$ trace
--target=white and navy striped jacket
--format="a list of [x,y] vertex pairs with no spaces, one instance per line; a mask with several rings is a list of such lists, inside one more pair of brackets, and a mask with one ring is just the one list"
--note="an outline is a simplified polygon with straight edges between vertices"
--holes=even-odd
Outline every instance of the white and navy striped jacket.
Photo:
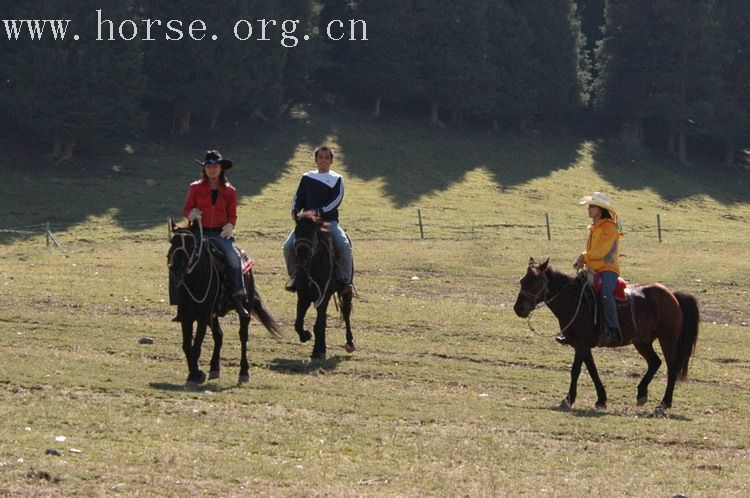
[[316,210],[323,221],[338,221],[338,208],[344,198],[344,181],[341,175],[333,171],[321,173],[315,169],[304,174],[301,179],[293,200],[292,214],[296,213],[302,210]]

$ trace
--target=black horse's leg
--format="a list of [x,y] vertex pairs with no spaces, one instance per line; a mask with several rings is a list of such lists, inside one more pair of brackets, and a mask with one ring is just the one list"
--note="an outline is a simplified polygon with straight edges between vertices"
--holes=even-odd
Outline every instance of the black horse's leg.
[[298,293],[296,318],[295,323],[295,329],[302,343],[307,342],[312,338],[312,334],[307,330],[304,329],[304,321],[307,310],[310,305],[311,301],[300,293]]
[[193,367],[192,354],[193,324],[193,319],[183,318],[181,322],[183,341],[182,348],[186,359],[189,372],[188,381],[195,376],[195,371]]
[[[239,384],[243,384],[249,382],[250,375],[249,374],[249,364],[247,356],[247,345],[249,338],[249,328],[250,318],[240,317],[240,322],[239,335],[241,347],[241,352],[240,371],[238,381]],[[248,308],[252,310],[252,307]]]
[[223,332],[219,323],[218,317],[212,315],[210,326],[214,343],[213,353],[210,364],[209,380],[212,379],[218,379],[220,376],[220,368],[221,349],[223,345]]
[[607,400],[606,391],[600,378],[590,348],[583,360],[592,379],[597,393],[597,400],[595,406],[597,408],[602,409],[606,408]]
[[320,360],[326,360],[326,340],[325,336],[327,317],[327,309],[329,298],[327,296],[316,310],[317,312],[316,320],[314,326],[314,332],[315,340],[311,358],[313,359]]
[[353,335],[351,329],[351,325],[350,318],[352,310],[352,293],[345,293],[340,295],[341,297],[342,314],[344,319],[346,330],[346,343],[345,348],[348,353],[351,353],[355,351],[355,346],[353,340]]
[[560,408],[567,409],[571,408],[576,399],[577,393],[577,384],[581,369],[582,364],[587,352],[577,349],[575,351],[574,359],[571,370],[571,380],[568,394],[564,400],[560,403]]
[[648,399],[648,387],[658,369],[659,369],[662,362],[656,353],[651,342],[637,342],[633,344],[637,350],[647,362],[647,370],[637,388],[637,405],[644,405]]
[[188,378],[188,383],[197,384],[202,384],[206,379],[206,374],[199,368],[199,362],[202,344],[210,318],[208,317],[200,316],[198,320],[195,337],[191,350],[191,354],[192,368],[190,376]]

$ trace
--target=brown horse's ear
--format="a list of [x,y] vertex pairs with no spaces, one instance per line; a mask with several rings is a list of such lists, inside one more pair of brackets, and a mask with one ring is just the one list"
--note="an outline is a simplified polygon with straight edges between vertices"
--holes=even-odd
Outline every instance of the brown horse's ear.
[[528,265],[531,266],[535,264],[536,263],[534,258],[532,257],[530,257]]
[[542,272],[546,271],[547,268],[550,260],[550,258],[547,258],[547,260],[540,264],[538,268],[540,272]]

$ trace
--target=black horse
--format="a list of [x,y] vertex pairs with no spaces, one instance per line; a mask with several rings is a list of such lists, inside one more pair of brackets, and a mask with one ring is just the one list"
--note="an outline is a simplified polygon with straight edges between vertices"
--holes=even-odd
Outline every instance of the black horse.
[[[172,236],[168,253],[168,265],[171,275],[178,284],[180,295],[178,309],[183,335],[183,350],[187,359],[189,374],[187,378],[187,384],[200,384],[206,381],[206,375],[199,367],[201,348],[207,326],[210,326],[214,341],[214,348],[210,364],[209,380],[220,376],[220,353],[223,342],[223,335],[218,318],[224,315],[230,307],[224,286],[226,278],[219,257],[211,250],[209,241],[203,238],[199,223],[182,227],[177,226],[170,220]],[[254,282],[252,269],[244,275],[244,282],[247,293],[244,305],[264,326],[276,338],[282,338],[281,330],[275,319],[264,306]],[[249,334],[249,318],[240,317],[241,359],[240,363],[239,384],[249,382],[249,364],[247,358],[247,345]],[[193,337],[193,322],[197,322],[195,337]]]
[[[646,404],[648,397],[648,387],[661,362],[653,347],[653,341],[658,340],[667,365],[667,386],[662,400],[656,409],[656,413],[664,413],[672,404],[673,392],[677,379],[684,380],[687,376],[689,362],[697,341],[700,317],[696,299],[688,293],[671,291],[659,283],[654,283],[637,287],[627,303],[619,306],[622,340],[610,347],[624,346],[632,343],[647,362],[647,370],[637,388],[637,405]],[[591,351],[596,346],[600,327],[595,324],[597,317],[600,322],[604,320],[596,297],[591,296],[591,288],[585,275],[570,276],[548,267],[549,259],[539,265],[531,258],[525,275],[520,281],[521,287],[513,310],[521,317],[528,317],[539,303],[544,303],[558,319],[561,327],[569,343],[575,350],[569,391],[560,408],[569,409],[575,401],[577,392],[577,381],[584,363],[594,383],[597,394],[596,408],[605,408],[607,400],[606,392],[598,374]]]
[[297,294],[297,307],[295,327],[302,343],[308,341],[312,336],[310,332],[304,328],[304,318],[311,303],[318,313],[313,329],[315,340],[311,358],[317,360],[324,360],[326,356],[326,344],[325,333],[327,317],[327,308],[330,300],[336,293],[340,302],[341,311],[346,327],[346,351],[350,353],[355,350],[351,328],[350,319],[352,308],[352,292],[343,292],[336,288],[336,268],[334,246],[326,231],[326,225],[304,218],[296,222],[294,252],[296,263],[295,285]]

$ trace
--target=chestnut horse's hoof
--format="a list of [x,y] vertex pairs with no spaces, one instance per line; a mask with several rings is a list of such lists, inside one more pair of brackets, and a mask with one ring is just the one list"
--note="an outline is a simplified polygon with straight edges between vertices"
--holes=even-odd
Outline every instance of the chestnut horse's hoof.
[[218,370],[211,370],[209,373],[208,380],[217,379],[221,378],[220,377],[220,371]]
[[355,350],[356,349],[353,343],[346,343],[345,346],[344,346],[347,353],[353,353]]
[[307,330],[303,330],[303,331],[299,333],[300,342],[304,343],[308,341],[312,338],[312,334],[308,331]]
[[250,375],[248,374],[240,374],[238,380],[238,384],[240,384],[240,385],[249,383],[250,377]]

